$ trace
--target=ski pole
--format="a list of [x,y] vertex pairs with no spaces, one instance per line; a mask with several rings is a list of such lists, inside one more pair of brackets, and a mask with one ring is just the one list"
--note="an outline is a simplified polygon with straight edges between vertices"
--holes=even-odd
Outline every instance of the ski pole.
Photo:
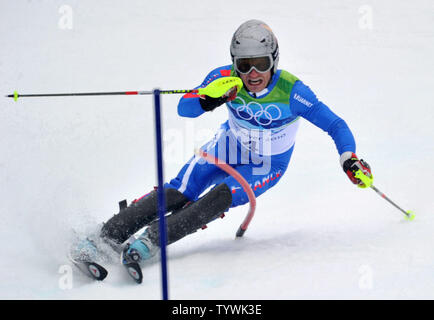
[[[36,94],[19,94],[15,90],[14,94],[10,94],[5,97],[13,98],[17,102],[18,98],[31,97],[55,97],[76,96],[98,96],[121,95],[152,95],[154,91],[131,91],[109,92],[86,92],[68,93]],[[159,92],[163,94],[184,93],[197,93],[199,90],[167,90]]]
[[410,221],[414,220],[415,216],[415,215],[412,211],[408,210],[406,211],[400,207],[390,199],[383,193],[377,188],[373,185],[369,186],[378,194],[387,201],[399,210],[405,215],[405,219]]
[[[167,90],[160,90],[160,94],[179,94],[194,93],[200,95],[206,95],[215,98],[221,97],[229,90],[236,86],[237,88],[237,92],[241,90],[243,84],[241,79],[237,77],[223,77],[215,80],[203,88],[193,89]],[[19,94],[16,90],[13,94],[5,95],[9,98],[13,98],[16,102],[18,98],[33,97],[53,97],[76,96],[98,96],[121,95],[152,95],[155,91],[126,91],[104,92],[86,92],[64,93],[53,93],[31,94]]]
[[373,179],[366,176],[360,171],[362,170],[358,170],[355,174],[355,177],[359,179],[364,183],[366,187],[370,187],[372,189],[384,199],[387,201],[404,214],[406,220],[410,221],[414,220],[415,216],[415,215],[411,210],[407,210],[407,211],[403,209],[395,203],[382,192],[371,183]]

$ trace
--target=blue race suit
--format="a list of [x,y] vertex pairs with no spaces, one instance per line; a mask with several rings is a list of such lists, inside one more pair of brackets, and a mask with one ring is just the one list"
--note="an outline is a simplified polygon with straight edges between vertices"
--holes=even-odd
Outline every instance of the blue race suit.
[[[236,100],[226,103],[229,114],[229,120],[223,123],[213,139],[200,148],[233,166],[249,183],[257,197],[275,185],[281,178],[287,169],[293,150],[300,117],[309,121],[329,134],[334,141],[339,155],[347,151],[355,152],[355,142],[352,134],[345,121],[331,111],[325,104],[318,100],[310,88],[297,78],[284,70],[278,70],[272,77],[267,89],[255,94],[247,92],[244,87],[238,94]],[[207,188],[224,182],[232,191],[232,207],[248,203],[248,198],[238,182],[213,164],[209,164],[198,156],[193,156],[183,167],[175,178],[165,185],[166,188],[176,188],[192,201],[196,201]],[[182,97],[178,105],[178,112],[179,116],[194,118],[199,116],[205,112],[201,107],[198,95],[188,94]],[[232,65],[227,65],[216,69],[210,72],[201,85],[203,87],[218,78],[233,75]]]

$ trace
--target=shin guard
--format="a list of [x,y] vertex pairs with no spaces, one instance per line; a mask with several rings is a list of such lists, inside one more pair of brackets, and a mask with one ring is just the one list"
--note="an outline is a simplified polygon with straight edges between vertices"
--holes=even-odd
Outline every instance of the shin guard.
[[[210,191],[204,196],[195,202],[188,205],[181,209],[175,211],[166,218],[167,230],[167,244],[170,244],[196,231],[208,223],[222,215],[230,206],[232,202],[232,195],[231,191],[227,185],[222,183]],[[159,225],[158,221],[153,221],[147,230],[150,240],[155,244],[159,246]]]
[[[158,218],[158,211],[157,204],[158,200],[157,191],[153,190],[151,193],[140,199],[131,203],[130,205],[122,209],[104,224],[101,231],[101,237],[108,239],[117,244],[121,244],[125,241],[132,235],[145,226]],[[165,189],[166,210],[169,212],[183,207],[188,201],[188,200],[182,193],[175,189]]]

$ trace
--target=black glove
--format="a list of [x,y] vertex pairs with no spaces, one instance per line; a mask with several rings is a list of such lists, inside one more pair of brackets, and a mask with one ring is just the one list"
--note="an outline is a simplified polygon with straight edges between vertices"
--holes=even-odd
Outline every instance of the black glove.
[[203,110],[206,111],[211,111],[213,110],[219,106],[227,102],[228,98],[228,97],[223,96],[218,98],[213,98],[209,96],[201,96],[199,100],[200,103]]
[[235,99],[237,94],[237,89],[238,88],[234,87],[224,94],[223,96],[216,98],[204,95],[201,95],[199,101],[203,110],[206,111],[211,111],[218,107],[219,106],[229,101],[231,101]]

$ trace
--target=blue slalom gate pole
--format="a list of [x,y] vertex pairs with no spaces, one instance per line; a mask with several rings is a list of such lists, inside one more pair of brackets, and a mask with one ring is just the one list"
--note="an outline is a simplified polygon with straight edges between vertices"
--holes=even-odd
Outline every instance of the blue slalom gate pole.
[[168,300],[168,286],[167,263],[167,256],[166,251],[167,239],[166,222],[165,215],[166,211],[165,204],[164,183],[163,170],[162,136],[161,115],[161,98],[159,89],[155,89],[153,92],[154,97],[155,119],[155,129],[156,145],[158,186],[157,192],[158,196],[159,229],[160,233],[161,263],[162,287],[162,300]]

